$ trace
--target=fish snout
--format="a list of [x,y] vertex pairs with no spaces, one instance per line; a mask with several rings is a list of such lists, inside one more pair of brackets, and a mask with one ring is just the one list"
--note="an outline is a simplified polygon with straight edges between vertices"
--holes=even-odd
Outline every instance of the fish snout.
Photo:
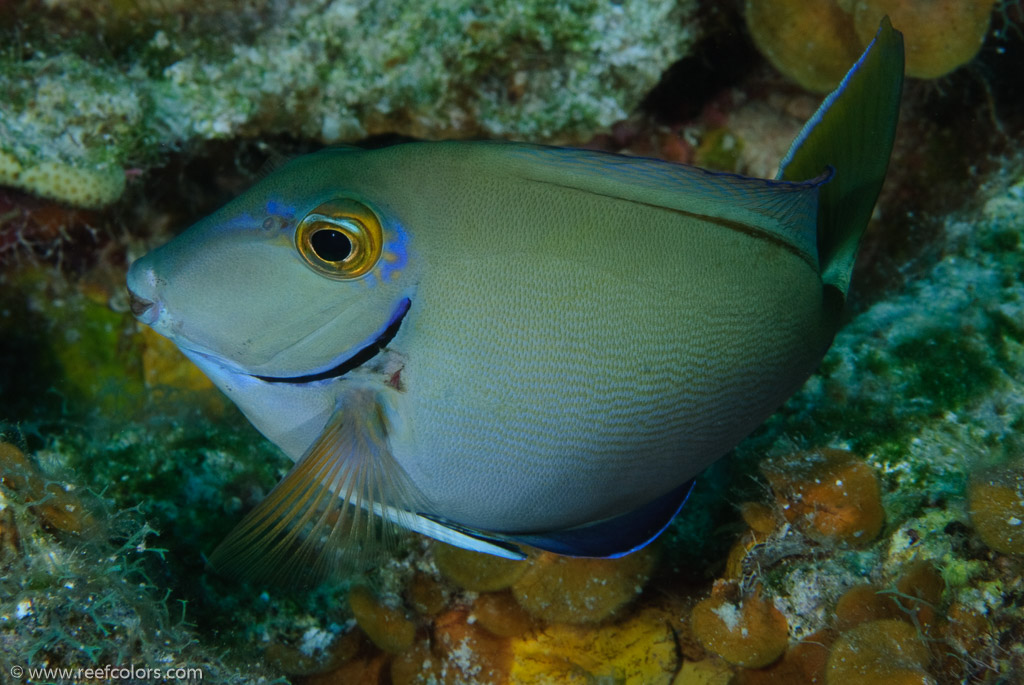
[[129,305],[131,313],[142,323],[152,326],[159,319],[162,308],[155,293],[155,287],[156,279],[152,269],[142,264],[145,258],[135,261],[129,270],[127,277],[127,290],[129,297]]
[[153,323],[159,314],[156,302],[142,298],[128,288],[129,302],[130,310],[135,317],[144,323],[149,324]]

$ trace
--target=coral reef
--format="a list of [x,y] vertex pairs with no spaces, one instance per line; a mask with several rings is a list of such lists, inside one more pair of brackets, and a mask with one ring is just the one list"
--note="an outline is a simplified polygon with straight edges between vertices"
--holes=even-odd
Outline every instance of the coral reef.
[[[816,380],[805,387],[760,435],[739,448],[740,460],[760,460],[763,448],[778,453],[762,466],[776,496],[777,519],[796,523],[765,533],[772,520],[760,507],[744,506],[744,518],[756,527],[736,553],[731,577],[757,578],[789,621],[791,640],[828,628],[842,634],[830,653],[828,682],[854,682],[846,678],[889,678],[881,662],[908,682],[947,682],[988,672],[1018,673],[1021,653],[1012,647],[1021,628],[1017,585],[1022,569],[1010,545],[1016,540],[1016,517],[1024,372],[1019,306],[1024,297],[1019,280],[1024,209],[1024,181],[1006,183],[985,200],[980,220],[947,219],[945,255],[908,288],[864,311],[841,331]],[[850,491],[835,486],[836,474],[815,469],[844,462],[865,469],[868,500],[884,507],[885,527],[880,526],[876,505],[850,507],[849,514],[867,515],[879,536],[853,547],[813,526],[820,512],[845,511]],[[842,451],[805,463],[808,452],[794,451],[793,435],[806,442],[827,442],[830,435],[850,435],[842,426],[869,428],[842,446],[868,456],[862,462]],[[904,643],[909,662],[883,650]],[[800,507],[806,504],[812,492],[822,492],[820,504]],[[993,565],[986,544],[1004,556]],[[935,656],[919,645],[921,639],[934,646]],[[969,537],[972,524],[979,537]]]
[[[125,186],[125,170],[147,168],[167,149],[210,139],[283,133],[328,143],[357,140],[380,133],[426,137],[483,136],[578,142],[627,115],[671,62],[685,55],[695,40],[693,0],[626,3],[597,0],[580,3],[518,2],[355,3],[337,0],[332,2],[252,3],[242,13],[231,3],[211,3],[195,14],[190,3],[105,4],[59,3],[48,12],[30,2],[14,3],[22,54],[0,54],[0,182],[85,208],[115,202]],[[64,24],[91,28],[63,41]]]
[[[1016,682],[1024,678],[1024,512],[1021,477],[1024,433],[1024,153],[1019,148],[1021,117],[1001,106],[999,81],[983,92],[910,83],[900,154],[864,252],[847,321],[817,374],[763,428],[700,478],[685,510],[654,547],[620,560],[573,560],[537,552],[525,563],[492,558],[411,536],[355,586],[346,579],[303,591],[219,577],[204,561],[234,523],[278,481],[290,464],[166,341],[134,325],[123,289],[125,264],[240,189],[276,151],[390,133],[577,141],[625,116],[671,60],[691,47],[696,4],[588,2],[506,5],[442,4],[427,14],[392,4],[235,2],[170,0],[108,3],[0,3],[0,36],[17,15],[20,33],[0,59],[0,204],[0,662],[25,665],[179,664],[202,668],[207,683],[658,683],[720,685],[885,682],[933,684]],[[767,176],[818,101],[757,66],[726,21],[724,55],[737,55],[739,77],[702,86],[699,76],[722,77],[705,53],[681,66],[686,115],[656,124],[637,113],[590,144]],[[881,2],[794,4],[749,1],[748,15],[775,45],[827,88],[829,63],[843,70],[864,39],[855,21]],[[930,30],[969,28],[960,46],[981,44],[991,2],[900,4],[904,8],[976,12],[969,20],[912,22]],[[1019,2],[998,9],[1006,36],[1019,27]],[[18,188],[86,208],[111,203],[127,187],[113,210],[76,209],[23,194]],[[723,3],[706,3],[699,18],[705,27],[722,21]],[[779,37],[796,25],[814,29],[816,43]],[[964,121],[983,121],[969,142],[959,132]],[[925,63],[937,65],[940,50],[922,47]],[[862,279],[881,269],[899,278]],[[894,251],[893,233],[909,236]]]
[[164,668],[187,667],[201,670],[207,679],[228,683],[242,683],[263,675],[269,683],[270,670],[258,667],[244,677],[238,669],[224,664],[214,651],[204,651],[194,636],[193,628],[182,619],[181,609],[170,602],[156,579],[167,550],[151,546],[156,532],[140,520],[137,511],[125,510],[111,517],[100,497],[48,472],[10,442],[0,442],[0,651],[6,668],[55,667],[68,669],[137,664]]

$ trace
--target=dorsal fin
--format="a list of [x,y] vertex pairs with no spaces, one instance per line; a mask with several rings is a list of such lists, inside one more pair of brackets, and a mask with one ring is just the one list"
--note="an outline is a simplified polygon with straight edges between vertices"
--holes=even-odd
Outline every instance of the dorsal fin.
[[829,167],[835,170],[833,178],[820,189],[818,208],[818,255],[823,282],[834,287],[845,296],[848,290],[852,269],[861,237],[870,217],[887,170],[898,117],[903,78],[903,38],[885,16],[874,39],[837,88],[826,99],[795,140],[780,167],[778,179],[796,181],[816,177]]

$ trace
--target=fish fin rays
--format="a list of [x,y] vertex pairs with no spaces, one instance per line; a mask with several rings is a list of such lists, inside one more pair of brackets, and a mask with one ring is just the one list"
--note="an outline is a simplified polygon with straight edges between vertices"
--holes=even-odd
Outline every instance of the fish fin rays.
[[817,176],[827,167],[835,168],[834,177],[820,189],[818,208],[818,258],[824,283],[838,289],[845,298],[861,237],[871,215],[887,170],[897,123],[902,89],[904,56],[902,34],[894,30],[886,16],[872,42],[833,92],[829,94],[813,117],[807,122],[780,166],[779,180],[797,181]]
[[248,513],[211,555],[211,564],[221,572],[263,584],[286,582],[309,587],[338,574],[359,570],[387,554],[397,543],[400,527],[407,527],[408,511],[420,508],[417,491],[391,454],[388,445],[389,422],[386,404],[375,390],[360,389],[346,393],[318,439],[261,503]]

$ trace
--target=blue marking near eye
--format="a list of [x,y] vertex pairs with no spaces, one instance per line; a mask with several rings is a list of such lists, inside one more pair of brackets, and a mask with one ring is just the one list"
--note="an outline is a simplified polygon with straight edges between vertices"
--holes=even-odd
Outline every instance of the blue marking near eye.
[[266,205],[266,214],[280,216],[289,219],[294,218],[296,211],[294,206],[287,205],[276,200],[269,200]]
[[384,256],[380,262],[380,274],[382,282],[389,280],[393,274],[405,267],[408,261],[408,252],[407,248],[408,236],[401,224],[393,221],[388,230],[389,235],[393,233],[394,237],[386,242],[384,246]]
[[259,225],[254,217],[250,213],[246,212],[239,215],[229,217],[223,221],[217,223],[215,228],[219,231],[224,230],[249,230]]

